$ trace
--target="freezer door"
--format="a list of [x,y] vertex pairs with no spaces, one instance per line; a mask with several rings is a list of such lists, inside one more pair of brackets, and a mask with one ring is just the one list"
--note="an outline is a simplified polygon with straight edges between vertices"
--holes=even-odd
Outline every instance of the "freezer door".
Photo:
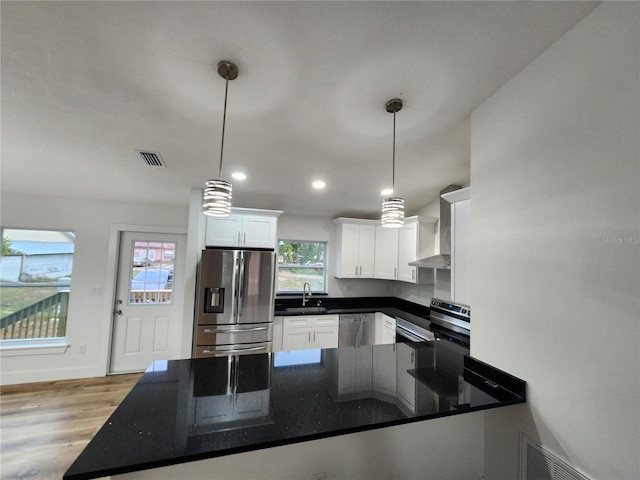
[[264,323],[262,324],[240,325],[198,325],[196,335],[197,345],[217,345],[246,344],[266,342],[271,342],[273,338],[273,323]]
[[239,324],[273,322],[274,302],[275,253],[271,251],[245,251],[240,251],[239,267],[237,320]]
[[212,250],[208,249],[202,251],[197,290],[197,301],[196,312],[198,325],[217,325],[234,324],[237,309],[236,298],[239,277],[238,272],[238,267],[240,263],[240,252],[232,250]]

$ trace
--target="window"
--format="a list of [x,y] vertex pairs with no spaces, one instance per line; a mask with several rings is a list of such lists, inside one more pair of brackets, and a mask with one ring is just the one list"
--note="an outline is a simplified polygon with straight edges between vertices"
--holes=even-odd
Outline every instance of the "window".
[[31,230],[2,228],[2,253],[0,258],[0,338],[3,347],[10,345],[36,343],[38,339],[64,338],[66,333],[67,311],[71,280],[75,239],[75,233],[68,231]]
[[146,305],[151,303],[160,304],[173,304],[173,282],[175,242],[169,242],[138,240],[133,240],[132,248],[133,256],[131,263],[130,282],[128,305]]
[[286,240],[279,240],[277,293],[301,293],[305,283],[309,283],[313,293],[326,293],[326,242],[321,242]]

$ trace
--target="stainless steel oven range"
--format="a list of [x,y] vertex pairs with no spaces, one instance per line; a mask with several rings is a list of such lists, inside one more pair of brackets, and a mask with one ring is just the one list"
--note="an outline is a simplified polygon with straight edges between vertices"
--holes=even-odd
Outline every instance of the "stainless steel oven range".
[[462,347],[469,350],[470,346],[471,326],[471,313],[470,306],[451,302],[450,301],[433,298],[430,304],[430,329],[434,334],[436,339],[449,341]]

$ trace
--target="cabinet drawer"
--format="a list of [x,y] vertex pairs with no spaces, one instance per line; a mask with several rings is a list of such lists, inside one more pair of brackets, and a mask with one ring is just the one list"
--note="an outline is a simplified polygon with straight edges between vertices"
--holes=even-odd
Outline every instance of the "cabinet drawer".
[[311,327],[313,324],[313,317],[303,316],[297,316],[293,317],[284,317],[284,328],[307,327]]
[[316,326],[339,326],[339,315],[321,315],[323,316],[312,317],[313,323]]

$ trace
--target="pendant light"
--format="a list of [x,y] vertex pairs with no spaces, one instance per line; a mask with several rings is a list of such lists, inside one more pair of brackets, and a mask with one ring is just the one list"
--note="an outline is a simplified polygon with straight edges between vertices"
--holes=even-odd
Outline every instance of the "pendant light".
[[[404,199],[396,196],[391,196],[383,200],[382,205],[382,210],[381,223],[382,227],[391,228],[401,228],[404,224]],[[391,195],[395,195],[395,154],[396,132],[396,113],[401,110],[403,104],[401,99],[391,99],[386,104],[386,111],[393,114],[393,140],[392,175],[392,191]]]
[[232,187],[231,183],[222,179],[222,169],[227,103],[228,87],[229,81],[237,78],[238,74],[238,69],[236,65],[227,61],[220,61],[217,66],[219,75],[225,79],[225,91],[222,130],[222,135],[220,153],[219,172],[218,179],[210,179],[205,182],[205,188],[203,194],[203,213],[210,216],[223,217],[229,216],[231,209]]

